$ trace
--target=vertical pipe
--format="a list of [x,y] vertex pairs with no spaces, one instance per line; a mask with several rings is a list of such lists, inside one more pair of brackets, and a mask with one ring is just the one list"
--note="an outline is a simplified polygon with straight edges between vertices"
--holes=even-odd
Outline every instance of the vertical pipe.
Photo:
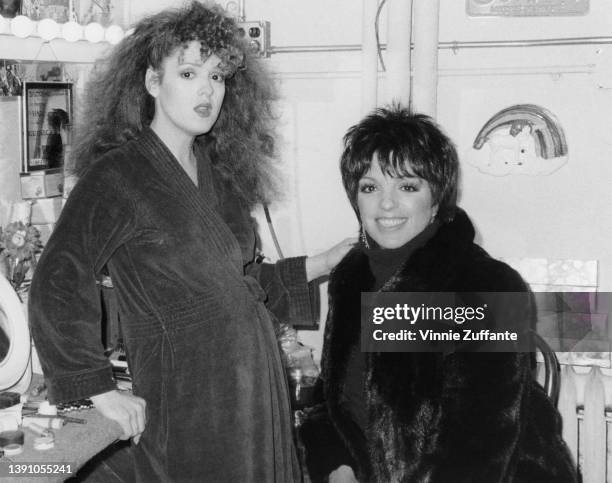
[[440,0],[414,0],[414,30],[413,35],[414,41],[413,64],[412,106],[415,111],[423,113],[435,118],[437,109],[438,58],[439,16]]
[[240,0],[239,5],[239,17],[241,21],[246,21],[245,4],[245,0]]
[[376,107],[377,103],[378,65],[378,50],[376,40],[375,25],[376,15],[378,4],[378,0],[363,0],[362,9],[362,80],[361,84],[362,94],[362,103],[361,107],[362,115],[366,114]]
[[411,43],[412,21],[412,0],[387,0],[388,10],[388,19],[386,63],[387,72],[386,79],[386,97],[388,101],[397,101],[406,106],[409,105],[411,90]]

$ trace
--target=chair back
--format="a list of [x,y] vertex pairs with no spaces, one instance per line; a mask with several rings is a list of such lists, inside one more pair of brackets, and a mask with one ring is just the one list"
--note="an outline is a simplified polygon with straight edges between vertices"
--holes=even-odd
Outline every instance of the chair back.
[[546,341],[535,331],[531,331],[535,346],[543,358],[545,372],[545,376],[543,386],[547,394],[553,403],[556,408],[559,399],[561,372],[560,364],[555,353]]

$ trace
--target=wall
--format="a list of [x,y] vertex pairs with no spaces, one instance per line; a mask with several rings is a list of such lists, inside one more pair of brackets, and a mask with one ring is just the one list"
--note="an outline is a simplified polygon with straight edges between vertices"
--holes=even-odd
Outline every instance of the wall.
[[[461,205],[469,212],[477,228],[479,241],[493,256],[599,260],[599,286],[602,291],[612,291],[612,252],[607,248],[612,237],[612,206],[606,180],[612,179],[612,163],[608,161],[610,115],[612,104],[612,45],[582,46],[441,50],[438,104],[438,120],[456,142],[462,159]],[[323,52],[314,54],[282,53],[272,55],[270,63],[278,75],[285,101],[283,106],[289,121],[283,129],[287,145],[282,161],[293,167],[290,203],[278,211],[277,224],[294,238],[281,238],[289,254],[312,253],[356,232],[356,223],[341,188],[337,166],[341,136],[360,116],[360,58],[358,52]],[[569,162],[549,176],[517,175],[498,177],[483,174],[465,161],[475,137],[486,121],[500,109],[519,103],[537,103],[553,112],[564,128],[569,148]],[[612,5],[604,0],[591,0],[591,11],[586,17],[502,19],[466,18],[463,1],[441,0],[440,41],[500,40],[598,36],[609,35],[612,22]],[[299,2],[246,0],[247,18],[272,20],[272,45],[281,47],[305,45],[360,44],[361,2]],[[301,332],[302,340],[319,348],[322,331],[316,334]],[[382,72],[380,97],[385,100],[384,79]],[[385,17],[383,8],[381,31],[384,40]]]
[[[590,259],[599,260],[599,286],[602,291],[612,291],[612,254],[608,248],[612,233],[612,210],[607,180],[612,178],[612,167],[608,161],[610,146],[608,131],[612,101],[612,46],[607,45],[516,48],[442,51],[440,61],[442,69],[439,85],[439,120],[456,141],[465,159],[477,132],[487,119],[501,108],[520,103],[540,104],[555,113],[565,131],[569,149],[569,162],[549,176],[516,176],[496,177],[484,175],[464,161],[461,203],[475,219],[483,245],[496,256]],[[459,2],[442,1],[441,40],[477,40],[574,37],[609,35],[612,22],[612,6],[608,2],[592,0],[590,15],[580,18],[511,19],[490,20],[484,19],[457,21],[462,16]]]

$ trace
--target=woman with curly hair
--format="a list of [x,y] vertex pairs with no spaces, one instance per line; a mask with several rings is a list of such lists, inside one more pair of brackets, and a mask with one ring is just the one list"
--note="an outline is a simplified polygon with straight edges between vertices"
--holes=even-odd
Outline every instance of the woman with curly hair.
[[[253,263],[257,241],[250,211],[256,202],[267,202],[274,194],[272,82],[237,33],[237,26],[218,6],[194,2],[180,9],[167,10],[142,20],[91,76],[74,152],[78,179],[39,263],[31,288],[30,320],[52,403],[89,397],[103,415],[121,424],[124,439],[133,438],[133,481],[294,481],[300,477],[293,447],[288,394],[272,321],[275,316],[294,324],[305,324],[313,317],[308,281],[328,272],[350,247],[349,240],[316,257],[286,259],[274,265]],[[133,380],[133,393],[118,392],[100,342],[100,300],[96,281],[106,270],[111,276],[117,296],[121,325]]]

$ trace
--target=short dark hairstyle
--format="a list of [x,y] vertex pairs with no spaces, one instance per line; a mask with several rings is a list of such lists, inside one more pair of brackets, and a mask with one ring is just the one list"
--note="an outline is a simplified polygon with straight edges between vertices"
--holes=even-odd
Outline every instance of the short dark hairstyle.
[[343,184],[350,202],[358,216],[357,197],[359,180],[370,170],[373,160],[378,160],[383,173],[392,176],[408,176],[412,172],[429,183],[434,201],[438,206],[437,219],[443,222],[453,220],[456,206],[458,179],[458,156],[453,142],[431,118],[425,115],[414,113],[396,103],[389,107],[377,109],[349,129],[344,137],[344,148],[341,158],[340,165]]

